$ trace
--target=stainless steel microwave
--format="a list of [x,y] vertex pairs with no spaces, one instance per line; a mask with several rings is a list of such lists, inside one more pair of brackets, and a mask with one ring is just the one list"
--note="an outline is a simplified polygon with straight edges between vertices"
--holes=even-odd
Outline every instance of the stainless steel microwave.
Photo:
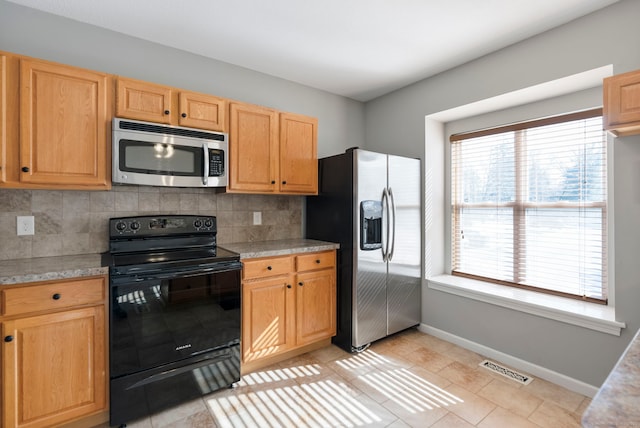
[[181,187],[225,187],[228,183],[228,135],[225,133],[165,125],[119,118],[114,118],[113,123],[112,174],[112,182],[123,184]]

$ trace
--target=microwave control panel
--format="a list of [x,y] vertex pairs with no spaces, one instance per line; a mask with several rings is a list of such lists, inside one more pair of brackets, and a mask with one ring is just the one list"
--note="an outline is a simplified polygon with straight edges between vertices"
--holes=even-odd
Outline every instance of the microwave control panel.
[[224,169],[224,151],[216,149],[209,149],[209,172],[208,176],[212,177],[216,177],[223,176],[225,172]]

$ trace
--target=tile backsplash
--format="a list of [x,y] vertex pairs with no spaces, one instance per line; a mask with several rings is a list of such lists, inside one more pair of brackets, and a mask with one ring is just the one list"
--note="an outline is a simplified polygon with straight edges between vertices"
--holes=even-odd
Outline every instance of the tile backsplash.
[[[298,238],[302,237],[302,196],[257,195],[217,193],[216,189],[167,188],[142,186],[115,186],[111,191],[63,191],[0,189],[0,260],[106,252],[108,245],[108,218],[121,216],[167,214],[188,214],[213,215],[217,217],[219,244],[239,242]],[[16,216],[34,215],[35,219],[35,235],[16,236]],[[256,210],[262,212],[262,225],[253,226],[253,214]]]

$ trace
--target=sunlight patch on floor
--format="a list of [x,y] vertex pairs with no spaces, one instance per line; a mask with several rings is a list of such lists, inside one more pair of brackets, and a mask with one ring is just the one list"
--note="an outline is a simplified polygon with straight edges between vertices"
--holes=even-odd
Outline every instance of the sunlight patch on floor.
[[331,380],[320,380],[299,385],[267,389],[206,400],[208,405],[215,416],[217,425],[222,428],[287,427],[297,428],[301,426],[316,427],[356,427],[363,426],[382,421],[379,417],[347,392],[344,384],[338,384]]

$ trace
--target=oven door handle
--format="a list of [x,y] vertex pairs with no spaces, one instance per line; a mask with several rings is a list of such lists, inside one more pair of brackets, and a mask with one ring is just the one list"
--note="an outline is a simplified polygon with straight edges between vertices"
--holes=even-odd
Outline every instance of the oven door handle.
[[149,376],[125,388],[128,390],[160,381],[206,366],[230,359],[234,356],[231,350],[227,350],[222,353],[214,357],[191,364],[157,373]]
[[242,269],[242,264],[239,262],[233,262],[219,266],[204,267],[198,266],[188,268],[169,270],[171,271],[163,270],[139,271],[132,274],[115,275],[111,275],[111,280],[112,284],[124,284],[132,282],[139,282],[151,280],[173,279],[179,277],[189,277],[212,273],[222,273],[232,271],[238,271]]

